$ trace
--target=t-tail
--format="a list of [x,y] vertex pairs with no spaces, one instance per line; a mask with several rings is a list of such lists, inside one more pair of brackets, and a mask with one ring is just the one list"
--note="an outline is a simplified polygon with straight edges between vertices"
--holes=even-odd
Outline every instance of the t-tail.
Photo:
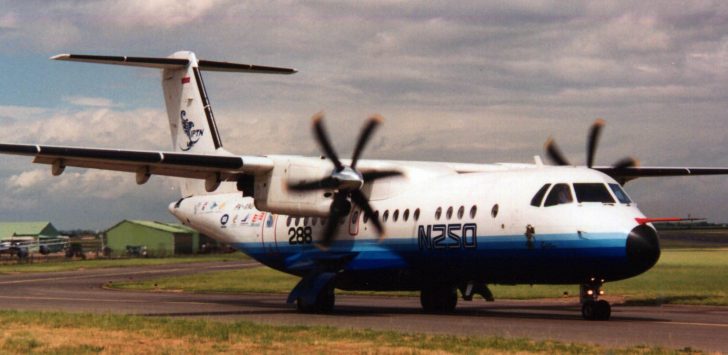
[[[179,51],[166,58],[110,56],[63,54],[52,57],[52,59],[61,60],[162,69],[162,85],[174,151],[202,154],[219,155],[231,155],[223,147],[222,142],[202,77],[201,71],[237,72],[275,74],[294,74],[296,69],[203,60],[198,60],[195,54],[189,51]],[[205,193],[204,182],[197,180],[185,180],[181,187],[183,196]]]

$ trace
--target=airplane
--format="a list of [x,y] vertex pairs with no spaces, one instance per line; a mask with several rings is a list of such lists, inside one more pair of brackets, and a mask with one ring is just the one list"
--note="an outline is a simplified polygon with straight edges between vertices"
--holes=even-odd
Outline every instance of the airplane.
[[651,222],[678,220],[646,217],[621,187],[628,181],[643,177],[728,174],[728,168],[642,167],[629,157],[611,166],[594,166],[594,157],[604,121],[598,120],[592,125],[588,139],[586,167],[571,165],[552,139],[546,143],[546,154],[556,165],[546,165],[537,155],[533,164],[508,163],[490,164],[373,160],[361,159],[363,151],[382,118],[376,115],[365,122],[350,159],[340,159],[331,142],[321,113],[313,115],[313,134],[324,155],[320,157],[284,155],[236,155],[224,149],[201,74],[207,71],[289,75],[296,73],[295,69],[196,59],[194,52],[179,51],[166,58],[60,54],[50,59],[159,69],[174,150],[170,151],[118,150],[46,145],[0,144],[0,153],[32,156],[34,163],[50,165],[53,176],[61,175],[67,166],[135,173],[137,184],[144,184],[154,175],[180,177],[181,198],[169,204],[168,210],[181,222],[239,250],[271,268],[302,277],[286,299],[304,313],[322,313],[334,310],[336,290],[419,291],[422,310],[431,313],[454,312],[460,295],[467,302],[478,294],[490,302],[494,298],[488,284],[579,284],[582,317],[589,320],[609,320],[612,306],[601,297],[603,283],[633,277],[650,269],[660,258],[659,236]]

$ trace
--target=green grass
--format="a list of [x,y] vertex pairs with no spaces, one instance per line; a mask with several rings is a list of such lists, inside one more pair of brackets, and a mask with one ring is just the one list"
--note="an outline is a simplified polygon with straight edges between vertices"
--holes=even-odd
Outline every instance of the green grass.
[[0,323],[6,331],[0,331],[0,353],[38,353],[67,354],[90,353],[207,353],[211,352],[282,353],[326,353],[333,349],[337,352],[380,353],[420,353],[424,352],[453,353],[504,353],[621,354],[625,353],[660,354],[697,353],[691,349],[678,351],[652,347],[606,348],[601,346],[553,341],[537,341],[521,338],[484,337],[478,336],[467,337],[442,335],[412,334],[389,331],[361,330],[320,326],[284,326],[264,325],[246,321],[225,322],[206,320],[179,319],[105,314],[107,315],[25,311],[0,311]]
[[[604,288],[607,294],[624,296],[628,303],[649,304],[675,303],[682,304],[728,305],[728,292],[725,287],[728,283],[728,250],[724,249],[687,250],[671,249],[663,251],[659,262],[654,268],[639,276],[631,279],[617,282],[607,283]],[[114,284],[117,288],[140,290],[181,290],[185,291],[235,293],[240,292],[263,292],[288,293],[298,281],[297,277],[285,274],[265,267],[259,268],[234,270],[165,278],[136,282],[126,282]],[[565,292],[572,296],[578,296],[578,285],[533,285],[507,286],[495,285],[490,287],[497,299],[526,299],[562,297]],[[397,295],[418,295],[413,292],[380,293],[380,294]]]
[[60,261],[56,261],[37,263],[26,263],[18,264],[0,265],[0,274],[17,273],[49,272],[70,271],[85,269],[127,267],[161,265],[184,263],[224,261],[245,260],[250,258],[239,252],[227,254],[216,254],[162,258],[140,258],[118,259],[100,259]]

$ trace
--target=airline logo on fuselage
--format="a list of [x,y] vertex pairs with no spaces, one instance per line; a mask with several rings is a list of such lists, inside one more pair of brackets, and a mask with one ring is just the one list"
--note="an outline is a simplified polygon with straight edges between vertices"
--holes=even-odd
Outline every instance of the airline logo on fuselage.
[[186,146],[180,146],[181,151],[188,151],[197,143],[204,133],[204,129],[194,129],[194,122],[190,121],[186,116],[186,111],[182,110],[180,113],[180,117],[183,130],[187,138]]

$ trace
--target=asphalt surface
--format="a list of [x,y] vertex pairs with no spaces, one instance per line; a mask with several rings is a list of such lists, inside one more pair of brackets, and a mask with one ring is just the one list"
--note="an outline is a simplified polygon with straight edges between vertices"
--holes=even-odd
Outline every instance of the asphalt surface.
[[611,321],[586,321],[581,319],[578,302],[572,299],[486,302],[480,299],[469,302],[460,301],[456,313],[448,315],[433,315],[420,313],[419,298],[337,295],[336,311],[327,315],[298,314],[294,306],[285,304],[286,294],[222,294],[120,291],[104,288],[106,283],[259,266],[253,262],[214,262],[125,268],[83,270],[70,272],[0,275],[0,309],[50,310],[57,311],[111,313],[232,320],[244,319],[271,324],[296,325],[318,325],[460,335],[492,335],[538,339],[552,339],[569,342],[594,343],[617,347],[636,345],[649,345],[680,349],[687,347],[709,351],[728,352],[728,307],[690,306],[664,306],[654,307],[614,306]]

